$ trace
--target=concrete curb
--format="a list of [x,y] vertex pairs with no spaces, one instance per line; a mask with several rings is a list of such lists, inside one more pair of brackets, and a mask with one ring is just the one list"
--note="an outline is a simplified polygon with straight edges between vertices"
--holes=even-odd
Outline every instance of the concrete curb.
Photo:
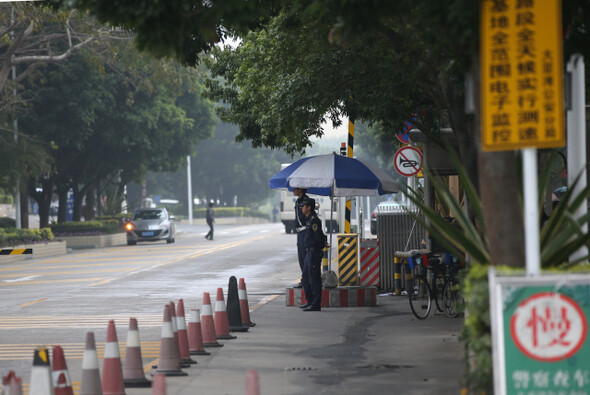
[[5,248],[20,249],[32,248],[32,254],[8,255],[0,255],[0,264],[5,263],[10,263],[27,259],[31,259],[49,257],[67,254],[66,243],[61,241],[51,241],[53,242],[38,244],[26,245],[22,245],[11,247],[7,247]]
[[[377,287],[361,287],[338,287],[326,289],[322,289],[322,307],[371,307],[376,305]],[[285,294],[286,298],[286,306],[300,306],[306,303],[305,295],[302,288],[286,288]]]

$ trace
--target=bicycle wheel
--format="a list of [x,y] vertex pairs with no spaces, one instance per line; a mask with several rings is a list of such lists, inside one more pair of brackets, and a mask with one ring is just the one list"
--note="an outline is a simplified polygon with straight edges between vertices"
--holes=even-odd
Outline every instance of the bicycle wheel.
[[411,310],[418,319],[425,319],[429,314],[431,309],[432,303],[431,290],[425,277],[420,275],[414,277],[413,286],[408,293]]
[[433,273],[433,277],[434,276],[432,284],[433,284],[432,289],[432,297],[435,301],[437,310],[442,313],[444,310],[445,305],[443,299],[445,285],[449,282],[445,278],[444,273],[438,270]]
[[445,285],[443,291],[442,297],[442,301],[444,306],[444,312],[447,317],[452,318],[457,317],[462,310],[463,302],[462,298],[460,294],[459,290],[455,289],[457,284],[457,281],[448,281]]

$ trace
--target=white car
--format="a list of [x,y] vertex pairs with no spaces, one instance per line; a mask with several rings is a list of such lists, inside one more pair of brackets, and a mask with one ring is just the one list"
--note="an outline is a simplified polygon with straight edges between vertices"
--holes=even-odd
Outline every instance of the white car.
[[132,219],[125,224],[125,228],[127,235],[127,245],[134,245],[139,241],[151,241],[166,240],[167,243],[174,243],[175,239],[175,231],[174,216],[170,216],[165,208],[146,208],[136,210],[133,214]]

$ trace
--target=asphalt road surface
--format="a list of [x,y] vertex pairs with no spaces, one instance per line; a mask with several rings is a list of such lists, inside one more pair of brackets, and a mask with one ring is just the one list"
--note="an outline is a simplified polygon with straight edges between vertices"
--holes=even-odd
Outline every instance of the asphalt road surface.
[[[0,264],[0,310],[2,314],[0,325],[0,373],[4,376],[11,369],[27,383],[29,379],[34,349],[42,344],[51,347],[58,344],[64,349],[72,382],[80,377],[86,331],[94,331],[99,357],[105,340],[108,321],[114,318],[123,352],[130,317],[137,317],[142,345],[142,355],[145,361],[158,358],[164,304],[183,298],[187,320],[191,308],[201,308],[203,292],[209,292],[214,306],[217,288],[221,287],[226,295],[230,275],[245,279],[250,307],[273,295],[284,294],[284,289],[298,280],[299,270],[296,260],[295,235],[285,235],[282,224],[264,224],[248,226],[216,226],[215,240],[209,241],[204,238],[207,228],[203,226],[179,225],[175,244],[159,242],[109,248],[75,251],[66,255],[44,259],[27,260],[11,264]],[[143,339],[159,339],[144,342]]]

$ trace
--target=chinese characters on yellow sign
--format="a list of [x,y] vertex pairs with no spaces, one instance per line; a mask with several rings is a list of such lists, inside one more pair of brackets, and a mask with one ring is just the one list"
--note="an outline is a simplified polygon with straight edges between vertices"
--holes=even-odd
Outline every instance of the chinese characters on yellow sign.
[[544,148],[565,146],[563,99],[561,32],[561,0],[482,0],[481,5],[481,81],[482,149],[487,151],[500,150],[513,150],[528,147]]

